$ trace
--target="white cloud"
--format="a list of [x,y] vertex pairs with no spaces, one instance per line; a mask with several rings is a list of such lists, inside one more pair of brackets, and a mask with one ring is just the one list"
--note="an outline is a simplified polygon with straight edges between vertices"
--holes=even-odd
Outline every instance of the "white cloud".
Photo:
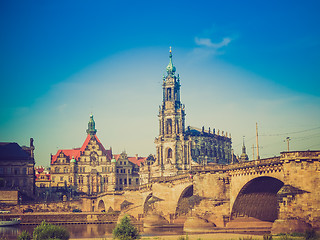
[[207,38],[200,38],[196,37],[195,39],[195,43],[199,46],[204,46],[210,48],[218,49],[228,45],[231,41],[231,38],[227,37],[223,38],[223,40],[221,42],[217,43],[213,43],[211,39]]

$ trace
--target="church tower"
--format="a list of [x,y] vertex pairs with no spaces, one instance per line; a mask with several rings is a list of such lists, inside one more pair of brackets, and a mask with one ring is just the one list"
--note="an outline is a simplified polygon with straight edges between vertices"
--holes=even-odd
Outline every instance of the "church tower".
[[246,149],[244,141],[244,137],[243,139],[242,154],[241,153],[240,160],[243,161],[248,161],[249,159],[247,154],[246,153]]
[[155,140],[157,151],[157,165],[159,165],[164,169],[166,165],[170,165],[171,168],[175,168],[177,170],[181,170],[185,168],[184,166],[183,146],[182,142],[184,137],[185,129],[185,110],[183,105],[180,100],[180,80],[179,75],[177,76],[175,75],[176,69],[173,64],[171,47],[170,49],[169,56],[169,63],[166,69],[167,75],[163,77],[163,97],[162,104],[159,108],[159,137]]

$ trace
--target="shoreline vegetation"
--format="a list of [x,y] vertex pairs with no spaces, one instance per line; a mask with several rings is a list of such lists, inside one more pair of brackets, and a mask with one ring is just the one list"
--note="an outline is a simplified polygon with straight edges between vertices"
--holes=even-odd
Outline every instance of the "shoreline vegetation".
[[[201,234],[197,234],[179,235],[171,235],[149,236],[141,236],[140,240],[207,240],[211,239],[222,240],[240,240],[238,239],[247,240],[263,239],[263,235],[240,234],[229,233],[205,233]],[[111,235],[110,237],[100,238],[70,238],[70,240],[114,240],[114,239]]]

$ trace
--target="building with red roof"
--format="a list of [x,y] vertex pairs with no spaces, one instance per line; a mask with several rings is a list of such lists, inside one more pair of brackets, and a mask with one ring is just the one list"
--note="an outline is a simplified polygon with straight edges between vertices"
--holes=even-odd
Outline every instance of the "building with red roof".
[[95,123],[92,114],[88,123],[87,136],[83,144],[80,148],[68,149],[59,149],[56,154],[51,156],[51,187],[55,188],[63,188],[67,187],[71,188],[75,191],[85,193],[89,195],[105,192],[121,190],[125,187],[139,185],[139,177],[138,173],[140,164],[146,159],[142,157],[129,157],[124,153],[117,155],[112,155],[112,148],[106,149],[96,135]]

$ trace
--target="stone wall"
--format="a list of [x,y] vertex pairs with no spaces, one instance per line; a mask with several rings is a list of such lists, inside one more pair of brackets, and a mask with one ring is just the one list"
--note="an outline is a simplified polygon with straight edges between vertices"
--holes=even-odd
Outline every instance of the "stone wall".
[[6,209],[10,211],[12,213],[23,213],[23,211],[27,209],[32,209],[34,213],[35,212],[72,212],[73,209],[78,209],[83,210],[83,201],[81,198],[80,200],[70,201],[59,202],[49,203],[41,203],[25,204],[10,206],[6,207]]
[[319,160],[305,159],[301,159],[301,156],[293,160],[286,160],[283,165],[285,177],[285,184],[292,187],[285,192],[282,196],[280,204],[279,215],[279,219],[301,219],[306,222],[311,224],[314,227],[320,227],[320,164]]
[[12,190],[14,191],[7,191],[1,190],[0,193],[0,204],[6,204],[10,205],[12,204],[14,205],[18,203],[18,191]]

